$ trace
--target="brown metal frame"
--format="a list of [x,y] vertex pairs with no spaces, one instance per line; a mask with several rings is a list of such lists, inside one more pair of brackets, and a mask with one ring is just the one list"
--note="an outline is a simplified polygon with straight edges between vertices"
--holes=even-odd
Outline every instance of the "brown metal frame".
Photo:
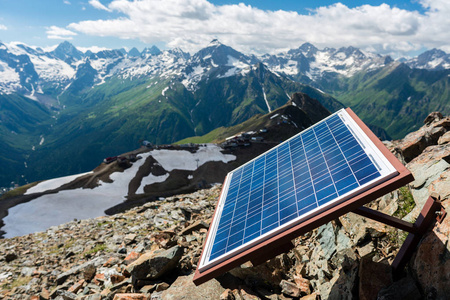
[[[394,167],[399,174],[349,199],[290,228],[281,233],[266,240],[208,269],[201,272],[197,268],[193,280],[194,284],[199,285],[228,271],[250,260],[255,264],[261,263],[279,254],[290,250],[293,246],[291,240],[335,219],[342,215],[356,210],[365,204],[409,183],[414,180],[413,176],[356,115],[349,107],[346,111]],[[207,237],[211,234],[211,226],[208,232]],[[201,255],[204,255],[205,247]]]
[[399,219],[365,207],[361,207],[352,212],[360,215],[399,229],[405,231],[410,232],[399,250],[392,264],[393,273],[394,277],[399,277],[407,263],[410,260],[420,241],[435,219],[440,223],[447,214],[441,204],[439,195],[431,194],[427,200],[419,216],[414,224]]

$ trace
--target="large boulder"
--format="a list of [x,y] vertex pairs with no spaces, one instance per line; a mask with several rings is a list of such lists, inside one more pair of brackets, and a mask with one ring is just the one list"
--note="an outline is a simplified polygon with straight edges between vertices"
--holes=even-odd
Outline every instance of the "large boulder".
[[176,267],[183,254],[184,250],[183,247],[175,246],[171,248],[166,250],[158,250],[146,253],[141,256],[135,261],[126,268],[129,273],[136,279],[145,279],[154,280],[160,278]]
[[409,215],[405,217],[405,220],[410,221],[415,221],[429,196],[433,191],[439,194],[443,193],[442,197],[449,194],[449,183],[446,179],[446,175],[450,169],[450,143],[445,144],[430,146],[425,149],[421,154],[410,162],[406,166],[412,173],[415,179],[410,185],[412,194],[416,205],[414,209]]
[[221,295],[225,290],[220,284],[217,280],[213,279],[206,282],[199,286],[195,286],[193,282],[193,274],[188,276],[182,276],[178,277],[174,283],[166,290],[162,292],[161,298],[167,300],[174,300],[179,299],[190,300],[205,299],[203,300],[212,299],[220,299]]
[[440,137],[450,130],[450,117],[443,118],[441,114],[431,113],[424,122],[426,124],[417,131],[408,134],[400,142],[399,148],[406,162],[410,161],[419,155],[427,147],[431,145],[436,145]]
[[[447,215],[441,223],[436,223],[431,231],[426,234],[421,243],[412,261],[412,270],[415,278],[428,299],[448,299],[450,294],[450,217]],[[450,199],[445,199],[442,204],[446,211],[450,214]],[[450,185],[450,181],[447,181],[447,185]]]

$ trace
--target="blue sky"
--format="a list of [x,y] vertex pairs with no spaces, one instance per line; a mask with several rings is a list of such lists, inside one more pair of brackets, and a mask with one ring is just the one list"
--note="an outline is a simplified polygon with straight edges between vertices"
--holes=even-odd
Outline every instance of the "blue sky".
[[329,47],[355,46],[364,50],[397,56],[414,55],[427,49],[438,48],[450,53],[450,0],[411,0],[381,1],[377,0],[367,1],[354,0],[344,1],[287,1],[251,0],[243,1],[221,0],[54,0],[0,0],[0,41],[6,43],[18,41],[34,46],[49,47],[66,40],[78,47],[133,48],[143,49],[154,44],[162,49],[178,47],[191,53],[207,45],[210,40],[217,38],[223,43],[247,53],[273,53],[300,46],[303,42],[309,42],[320,48]]

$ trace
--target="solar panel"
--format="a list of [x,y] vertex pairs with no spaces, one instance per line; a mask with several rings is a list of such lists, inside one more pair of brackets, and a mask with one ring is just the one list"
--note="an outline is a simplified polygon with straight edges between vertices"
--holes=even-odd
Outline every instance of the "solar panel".
[[203,272],[225,262],[242,253],[327,210],[399,174],[397,169],[364,132],[347,110],[341,110],[332,115],[231,172],[227,175],[197,271]]

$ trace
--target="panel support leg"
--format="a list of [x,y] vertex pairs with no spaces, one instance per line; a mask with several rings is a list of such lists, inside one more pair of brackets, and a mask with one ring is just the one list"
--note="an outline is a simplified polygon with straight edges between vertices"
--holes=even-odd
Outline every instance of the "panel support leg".
[[409,232],[408,236],[399,250],[392,264],[393,272],[394,277],[398,277],[403,270],[409,260],[410,260],[420,241],[433,222],[436,218],[440,223],[446,214],[441,205],[439,196],[433,193],[427,200],[419,216],[414,224],[409,223],[400,219],[396,218],[366,207],[361,207],[352,212],[360,215],[399,229]]
[[[427,231],[436,219],[438,212],[442,211],[442,205],[441,207],[440,196],[433,194],[427,200],[422,210],[415,223],[414,222],[414,227],[417,228],[417,232],[408,234],[407,238],[398,252],[392,264],[394,278],[399,276],[408,262],[411,258],[416,249],[420,242],[423,236]],[[442,218],[439,219],[442,221]]]

